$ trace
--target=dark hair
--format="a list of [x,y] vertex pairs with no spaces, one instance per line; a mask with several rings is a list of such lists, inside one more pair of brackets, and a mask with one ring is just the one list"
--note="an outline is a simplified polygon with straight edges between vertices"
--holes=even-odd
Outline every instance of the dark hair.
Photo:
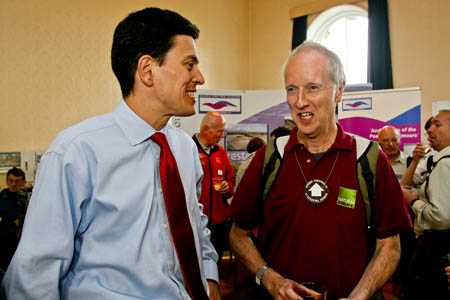
[[270,135],[271,137],[274,136],[276,138],[282,136],[289,135],[291,131],[290,129],[284,126],[280,126],[273,130]]
[[432,123],[432,121],[433,117],[430,117],[426,122],[424,126],[425,131],[426,131],[431,127]]
[[250,153],[254,152],[264,145],[265,145],[265,141],[261,138],[257,137],[254,137],[248,142],[247,147],[247,152]]
[[19,168],[15,167],[13,167],[13,168],[7,171],[6,177],[7,179],[10,174],[11,174],[17,177],[21,177],[25,182],[25,174],[23,170]]
[[134,85],[134,75],[136,71],[138,61],[140,57],[147,54],[152,56],[161,66],[164,63],[167,52],[173,47],[175,35],[188,35],[195,39],[199,37],[199,31],[197,27],[188,20],[179,14],[169,10],[164,10],[157,8],[147,8],[130,14],[117,25],[114,34],[111,53],[111,61],[113,71],[119,82],[121,89],[123,98],[129,95]]

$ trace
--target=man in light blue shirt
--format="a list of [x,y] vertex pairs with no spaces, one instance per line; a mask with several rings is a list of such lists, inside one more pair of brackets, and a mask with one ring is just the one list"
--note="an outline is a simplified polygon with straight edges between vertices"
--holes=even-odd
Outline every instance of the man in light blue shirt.
[[60,133],[41,160],[21,240],[1,287],[0,298],[19,300],[84,299],[190,299],[170,231],[162,189],[159,168],[160,147],[149,138],[156,132],[164,133],[176,160],[185,194],[187,210],[194,237],[195,246],[203,285],[210,299],[220,299],[218,288],[217,255],[209,240],[210,232],[206,227],[207,218],[199,201],[203,173],[196,147],[191,138],[180,130],[167,124],[171,116],[188,116],[195,113],[193,94],[204,79],[199,69],[195,40],[199,32],[196,26],[175,12],[154,8],[148,8],[128,15],[116,28],[112,48],[112,67],[121,87],[123,99],[113,112],[89,119]]

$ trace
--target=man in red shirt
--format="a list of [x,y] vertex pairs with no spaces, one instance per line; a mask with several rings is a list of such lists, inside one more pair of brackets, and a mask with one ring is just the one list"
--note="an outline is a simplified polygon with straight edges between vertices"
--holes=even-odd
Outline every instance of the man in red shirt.
[[[372,216],[375,225],[376,241],[375,253],[371,255],[367,246],[368,236],[365,210],[359,187],[356,169],[356,143],[354,138],[344,132],[341,126],[336,123],[335,107],[341,100],[345,84],[345,76],[341,62],[335,54],[319,44],[306,42],[293,51],[285,66],[284,75],[288,104],[296,127],[292,131],[284,151],[283,160],[276,180],[264,204],[259,196],[261,175],[264,163],[265,146],[258,150],[238,188],[232,202],[231,215],[234,223],[230,235],[231,246],[251,274],[255,275],[256,282],[266,289],[255,290],[255,299],[300,299],[299,292],[305,289],[301,283],[311,281],[325,284],[328,290],[328,299],[369,299],[389,278],[397,266],[400,255],[399,233],[409,230],[412,226],[398,181],[385,154],[380,151],[376,167],[376,185]],[[251,238],[252,229],[260,226],[256,242]]]
[[235,175],[227,154],[225,150],[218,144],[224,136],[226,122],[223,116],[217,112],[211,111],[203,117],[200,128],[200,133],[194,135],[193,138],[197,146],[204,174],[202,182],[202,191],[200,201],[204,206],[203,212],[208,216],[208,227],[211,231],[211,241],[219,256],[219,266],[220,266],[222,254],[227,244],[229,232],[229,224],[228,220],[230,212],[227,200],[232,197],[234,193]]

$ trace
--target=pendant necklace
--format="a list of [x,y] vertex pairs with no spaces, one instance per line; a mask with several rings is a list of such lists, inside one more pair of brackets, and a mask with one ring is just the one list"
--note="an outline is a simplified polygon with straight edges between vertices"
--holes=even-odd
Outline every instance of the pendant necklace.
[[334,169],[340,153],[340,151],[337,152],[336,158],[329,174],[325,182],[321,180],[317,179],[313,179],[308,181],[302,169],[297,156],[295,149],[294,148],[294,153],[297,164],[305,181],[306,184],[304,189],[304,193],[306,198],[308,202],[315,204],[319,204],[325,202],[329,194],[329,189],[326,183],[330,177]]

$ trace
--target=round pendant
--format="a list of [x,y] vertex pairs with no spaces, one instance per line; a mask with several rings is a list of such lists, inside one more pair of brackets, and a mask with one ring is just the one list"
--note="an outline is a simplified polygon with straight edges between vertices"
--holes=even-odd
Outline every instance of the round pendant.
[[317,204],[323,203],[327,198],[329,194],[329,189],[327,185],[324,181],[316,179],[315,179],[308,181],[305,186],[304,193],[306,198],[310,203]]

